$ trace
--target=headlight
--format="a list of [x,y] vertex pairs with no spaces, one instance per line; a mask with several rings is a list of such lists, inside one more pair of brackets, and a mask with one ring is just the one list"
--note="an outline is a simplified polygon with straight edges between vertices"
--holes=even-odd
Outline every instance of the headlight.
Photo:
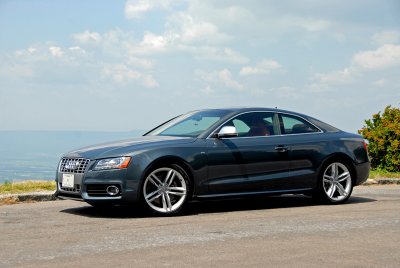
[[128,164],[129,165],[131,158],[132,157],[119,157],[115,158],[111,158],[99,160],[93,170],[99,170],[114,169],[118,169],[127,168]]

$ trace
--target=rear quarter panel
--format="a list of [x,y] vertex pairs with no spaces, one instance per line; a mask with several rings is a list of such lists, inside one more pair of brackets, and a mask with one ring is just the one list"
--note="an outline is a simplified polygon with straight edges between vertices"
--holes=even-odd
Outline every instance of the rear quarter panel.
[[330,132],[310,134],[296,135],[288,136],[287,142],[290,147],[291,171],[291,176],[294,181],[300,181],[310,187],[315,188],[317,184],[319,175],[324,164],[331,160],[334,157],[340,157],[345,159],[353,165],[353,169],[356,170],[355,166],[368,162],[368,155],[363,146],[363,140],[361,136],[349,133],[340,131],[336,132]]

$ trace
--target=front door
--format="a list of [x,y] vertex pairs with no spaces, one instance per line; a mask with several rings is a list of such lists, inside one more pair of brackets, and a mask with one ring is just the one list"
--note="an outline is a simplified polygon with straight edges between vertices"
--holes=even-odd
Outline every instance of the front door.
[[219,139],[216,138],[207,140],[208,152],[208,182],[211,193],[233,193],[273,191],[285,188],[282,179],[283,178],[289,177],[289,164],[288,153],[290,148],[287,148],[284,143],[285,138],[278,135],[280,133],[278,117],[273,113],[259,112],[251,112],[242,114],[227,122],[225,125],[235,126],[238,132],[238,137]]

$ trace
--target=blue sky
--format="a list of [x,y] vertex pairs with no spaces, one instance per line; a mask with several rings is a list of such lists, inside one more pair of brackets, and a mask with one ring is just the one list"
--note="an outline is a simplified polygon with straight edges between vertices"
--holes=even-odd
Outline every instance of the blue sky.
[[148,129],[174,116],[194,109],[245,106],[277,107],[309,114],[348,131],[355,132],[363,126],[363,121],[389,104],[399,107],[400,100],[400,2],[387,0],[319,1],[314,0],[292,1],[271,1],[261,0],[233,1],[137,0],[133,1],[1,0],[0,6],[0,130],[84,130],[125,131],[137,129]]

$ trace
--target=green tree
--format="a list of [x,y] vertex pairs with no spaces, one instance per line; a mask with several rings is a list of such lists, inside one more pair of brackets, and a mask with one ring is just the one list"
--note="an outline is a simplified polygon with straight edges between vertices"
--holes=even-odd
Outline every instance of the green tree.
[[382,169],[393,172],[400,172],[400,109],[392,107],[390,105],[385,108],[384,113],[379,112],[373,115],[371,119],[365,120],[365,125],[359,132],[369,142],[368,147],[369,154],[371,158],[371,165],[373,168]]

